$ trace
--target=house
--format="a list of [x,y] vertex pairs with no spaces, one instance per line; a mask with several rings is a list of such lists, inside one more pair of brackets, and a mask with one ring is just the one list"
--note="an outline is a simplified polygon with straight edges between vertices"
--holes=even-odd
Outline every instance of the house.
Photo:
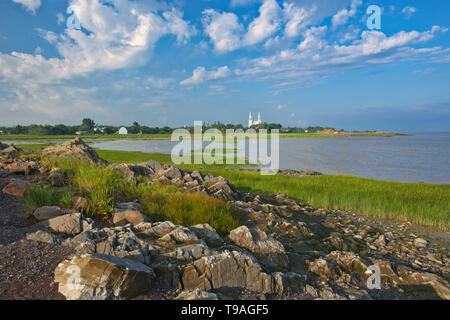
[[120,135],[127,135],[128,133],[128,132],[127,128],[123,127],[121,127],[118,131],[117,133]]

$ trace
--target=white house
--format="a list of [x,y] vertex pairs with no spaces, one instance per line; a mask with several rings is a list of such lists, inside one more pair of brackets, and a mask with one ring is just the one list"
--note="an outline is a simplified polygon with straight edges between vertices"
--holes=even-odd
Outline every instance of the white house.
[[128,132],[127,128],[123,127],[121,127],[118,132],[118,134],[123,135],[127,135],[128,133]]

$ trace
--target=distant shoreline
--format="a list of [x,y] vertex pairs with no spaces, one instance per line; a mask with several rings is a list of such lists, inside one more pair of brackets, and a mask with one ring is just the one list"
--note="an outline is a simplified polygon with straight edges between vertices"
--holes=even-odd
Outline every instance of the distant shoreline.
[[[85,142],[100,141],[129,140],[171,140],[171,134],[130,134],[126,135],[110,134],[84,135],[24,135],[4,134],[0,136],[0,141],[9,142],[56,142],[68,140],[78,137],[82,138]],[[385,132],[340,132],[337,131],[333,132],[305,133],[280,133],[280,138],[325,138],[348,137],[358,137],[379,136],[383,137],[404,136],[409,136],[412,134]]]

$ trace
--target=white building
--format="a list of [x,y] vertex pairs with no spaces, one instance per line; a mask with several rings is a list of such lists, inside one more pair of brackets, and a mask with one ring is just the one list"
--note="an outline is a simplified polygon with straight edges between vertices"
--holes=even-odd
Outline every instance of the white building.
[[118,134],[123,135],[127,135],[128,133],[128,132],[127,128],[123,127],[121,127],[118,132]]
[[258,111],[258,120],[256,121],[252,121],[252,114],[250,111],[249,118],[248,126],[249,128],[252,127],[254,125],[260,125],[262,124],[261,115]]

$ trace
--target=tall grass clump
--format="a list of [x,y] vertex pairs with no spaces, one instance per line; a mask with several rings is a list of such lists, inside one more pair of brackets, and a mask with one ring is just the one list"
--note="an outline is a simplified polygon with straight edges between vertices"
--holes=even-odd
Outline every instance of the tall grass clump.
[[224,234],[237,227],[239,222],[237,217],[233,212],[229,205],[220,200],[209,197],[203,194],[197,193],[192,194],[179,192],[169,192],[163,187],[142,195],[140,201],[143,207],[143,212],[154,221],[163,221],[168,220],[180,225],[189,226],[201,223],[207,223],[216,229],[219,233]]
[[30,212],[34,212],[38,208],[44,206],[52,206],[56,205],[65,208],[71,208],[71,193],[68,191],[58,191],[46,185],[38,185],[27,190],[24,195],[26,203],[27,210]]
[[125,175],[105,166],[95,166],[88,162],[75,159],[52,159],[48,158],[41,160],[51,168],[60,168],[65,174],[69,192],[56,196],[54,190],[44,186],[37,189],[28,196],[27,201],[30,206],[37,207],[45,205],[51,205],[71,203],[72,196],[80,196],[88,200],[88,205],[84,213],[93,217],[98,216],[109,217],[113,212],[115,203],[137,201],[142,205],[144,214],[148,215],[152,221],[164,221],[169,220],[177,224],[188,226],[203,223],[208,223],[215,228],[218,232],[225,233],[238,226],[237,216],[229,205],[220,200],[215,199],[202,194],[190,194],[181,192],[178,187],[170,185],[154,184],[147,178],[140,177],[137,184],[124,181]]

